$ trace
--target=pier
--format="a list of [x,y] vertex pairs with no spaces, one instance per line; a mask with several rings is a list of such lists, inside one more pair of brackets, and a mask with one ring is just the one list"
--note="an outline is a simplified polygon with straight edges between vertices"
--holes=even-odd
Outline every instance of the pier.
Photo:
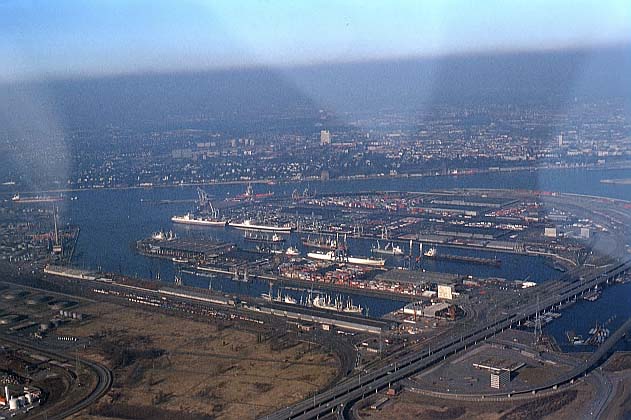
[[469,256],[458,255],[448,254],[440,254],[440,253],[432,257],[426,257],[432,259],[450,261],[467,263],[472,264],[487,265],[497,267],[501,266],[501,260],[494,258],[485,258]]
[[173,239],[161,239],[163,240],[147,239],[136,242],[136,248],[139,253],[146,256],[157,257],[168,259],[177,258],[187,260],[213,260],[234,248],[234,244],[225,242],[213,241],[200,241],[189,239],[184,239],[177,238]]

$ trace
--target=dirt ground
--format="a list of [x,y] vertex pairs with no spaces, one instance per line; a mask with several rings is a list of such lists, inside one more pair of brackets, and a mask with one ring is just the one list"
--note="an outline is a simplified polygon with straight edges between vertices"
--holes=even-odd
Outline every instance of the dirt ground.
[[502,420],[535,420],[540,419],[575,420],[576,416],[589,401],[591,397],[591,385],[582,383],[569,390],[556,394],[530,400],[518,400],[503,402],[475,402],[440,399],[426,396],[405,391],[384,404],[380,410],[370,410],[370,404],[360,412],[362,418],[374,420],[387,420],[391,419],[412,420],[463,420],[467,419]]
[[256,417],[306,397],[327,385],[336,375],[338,368],[337,358],[312,345],[292,339],[268,340],[263,335],[207,323],[104,303],[95,303],[81,308],[83,313],[91,314],[90,321],[61,328],[57,333],[91,338],[91,345],[81,356],[99,361],[114,369],[114,387],[100,403],[75,417],[77,419],[124,418],[128,419],[197,418],[243,419]]
[[607,374],[609,379],[614,385],[613,397],[603,413],[603,418],[622,419],[631,419],[631,353],[614,354],[604,365],[603,369]]

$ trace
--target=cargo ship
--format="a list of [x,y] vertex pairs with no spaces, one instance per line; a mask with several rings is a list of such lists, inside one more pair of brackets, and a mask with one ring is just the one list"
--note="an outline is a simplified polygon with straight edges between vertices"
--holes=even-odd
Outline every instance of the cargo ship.
[[188,213],[182,216],[173,216],[170,220],[174,223],[205,226],[220,227],[226,226],[227,221],[218,218],[210,217],[196,216],[190,213]]
[[398,256],[404,255],[404,251],[400,246],[396,246],[391,242],[387,243],[383,248],[380,245],[379,241],[377,241],[377,245],[371,248],[371,252],[376,253],[389,255]]
[[385,264],[385,259],[380,259],[355,257],[343,254],[336,253],[335,251],[331,251],[326,253],[318,252],[311,252],[307,253],[307,257],[312,259],[328,261],[370,266],[383,267]]
[[18,192],[12,197],[11,201],[15,203],[21,203],[25,204],[34,203],[48,203],[61,201],[63,197],[57,196],[58,197],[52,196],[44,196],[26,197],[22,197]]
[[320,237],[316,239],[312,239],[309,237],[302,239],[302,245],[313,248],[329,250],[337,249],[337,241],[333,239],[330,240],[324,237]]
[[363,308],[359,305],[354,305],[350,299],[345,302],[339,297],[333,299],[328,295],[323,296],[319,295],[314,298],[307,301],[315,308],[338,312],[347,313],[361,314],[363,312]]
[[261,297],[265,300],[272,302],[282,303],[294,305],[298,303],[298,301],[294,298],[286,294],[281,294],[280,290],[279,290],[276,297],[272,296],[270,290],[270,293],[263,293],[262,292]]
[[287,225],[280,226],[276,225],[271,225],[259,224],[255,223],[251,220],[247,219],[242,222],[230,222],[227,224],[231,227],[238,229],[268,231],[282,233],[290,233],[293,228]]
[[238,201],[249,200],[255,200],[267,198],[271,197],[275,194],[273,192],[263,193],[254,193],[253,188],[251,184],[248,184],[246,190],[243,194],[237,195],[234,199]]
[[250,230],[246,230],[244,236],[244,240],[253,242],[274,243],[280,243],[285,242],[285,238],[276,233],[271,236],[268,234],[259,234],[254,232]]
[[487,265],[498,267],[501,265],[501,260],[496,258],[484,258],[469,256],[459,255],[443,254],[439,254],[436,249],[433,247],[423,254],[425,257],[448,261],[452,261],[465,263]]

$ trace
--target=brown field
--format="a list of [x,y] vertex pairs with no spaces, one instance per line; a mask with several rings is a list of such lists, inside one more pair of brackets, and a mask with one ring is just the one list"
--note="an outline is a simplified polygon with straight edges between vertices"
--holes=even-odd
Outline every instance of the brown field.
[[296,340],[295,334],[268,341],[261,334],[208,323],[105,303],[97,303],[82,307],[82,312],[95,316],[90,321],[61,328],[57,333],[91,338],[93,344],[80,356],[101,362],[113,369],[115,379],[113,389],[100,403],[75,417],[83,419],[111,418],[142,419],[178,418],[182,420],[189,418],[253,418],[309,396],[313,392],[329,384],[337,374],[338,362],[334,355],[325,353],[319,348]]
[[612,398],[603,413],[603,418],[627,419],[631,418],[631,353],[625,353],[615,354],[603,365],[603,370],[607,372],[610,379],[614,385],[614,389]]

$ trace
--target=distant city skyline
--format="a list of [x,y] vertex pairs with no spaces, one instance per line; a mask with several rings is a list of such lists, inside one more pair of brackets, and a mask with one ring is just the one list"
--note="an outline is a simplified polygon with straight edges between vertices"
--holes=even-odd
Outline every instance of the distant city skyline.
[[469,54],[483,52],[588,48],[631,44],[631,8],[626,1],[518,1],[508,3],[499,1],[469,2],[463,0],[368,2],[323,0],[306,2],[262,1],[231,2],[227,1],[102,1],[86,2],[63,0],[57,2],[4,0],[0,7],[0,82],[33,79],[152,72],[185,71],[258,66],[281,67],[328,63]]

